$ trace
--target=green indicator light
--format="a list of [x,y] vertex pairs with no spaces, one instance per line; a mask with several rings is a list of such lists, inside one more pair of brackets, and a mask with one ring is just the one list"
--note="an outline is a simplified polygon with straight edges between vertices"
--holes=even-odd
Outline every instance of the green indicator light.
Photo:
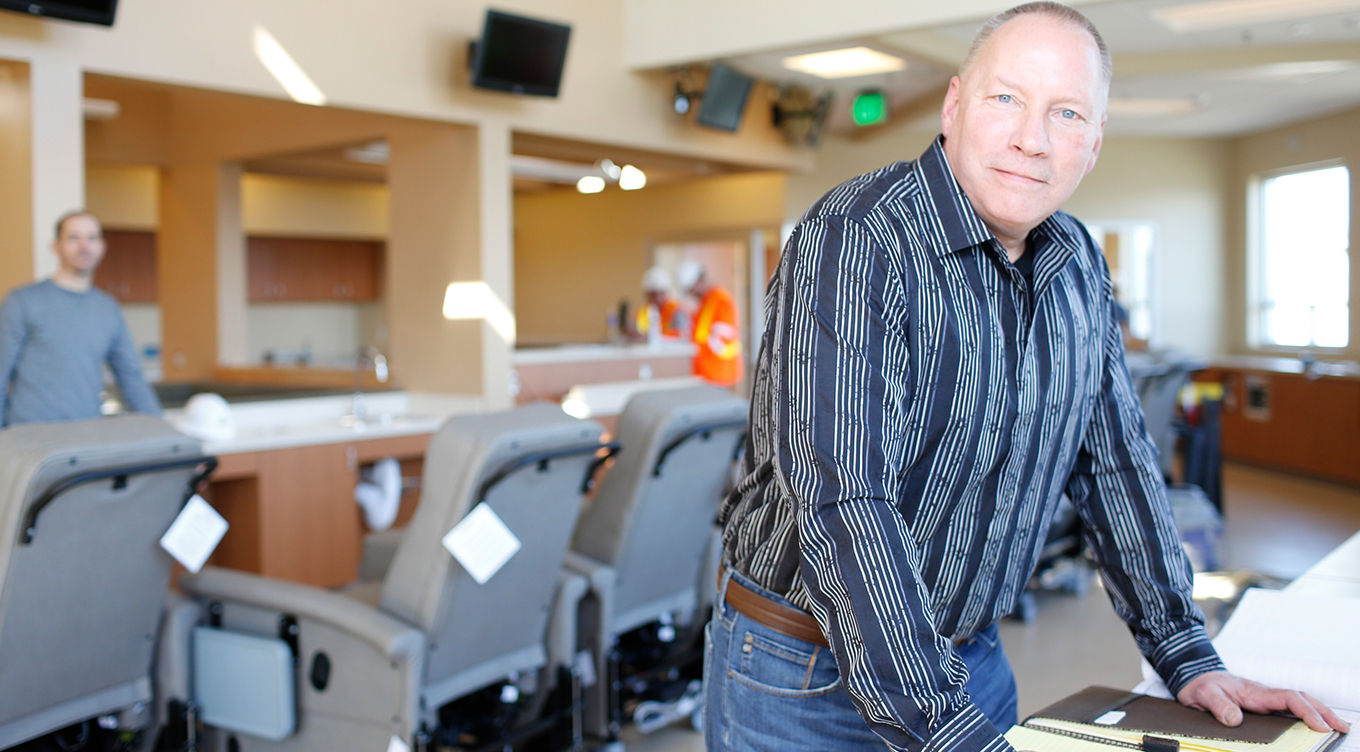
[[887,120],[887,102],[884,93],[879,90],[867,90],[856,96],[852,103],[852,118],[855,124],[862,127],[877,124]]

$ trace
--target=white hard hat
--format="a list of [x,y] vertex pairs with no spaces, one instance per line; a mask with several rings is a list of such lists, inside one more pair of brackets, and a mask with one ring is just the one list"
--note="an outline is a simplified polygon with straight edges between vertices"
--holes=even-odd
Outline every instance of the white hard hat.
[[229,403],[219,394],[208,392],[194,394],[186,403],[182,414],[174,425],[180,431],[194,437],[211,441],[225,441],[236,437],[236,427]]
[[671,288],[671,279],[669,274],[663,267],[657,266],[653,266],[646,271],[643,278],[642,286],[645,291],[650,292],[668,292]]
[[676,279],[680,289],[687,291],[691,289],[704,275],[705,271],[703,265],[696,261],[691,259],[685,259],[678,264],[676,271]]

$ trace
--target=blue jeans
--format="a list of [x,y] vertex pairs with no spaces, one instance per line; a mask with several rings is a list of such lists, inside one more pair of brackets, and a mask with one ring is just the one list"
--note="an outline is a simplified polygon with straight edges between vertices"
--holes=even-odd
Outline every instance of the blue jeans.
[[[706,631],[704,679],[705,703],[704,730],[708,752],[807,752],[872,750],[882,752],[886,743],[873,733],[853,705],[829,649],[785,635],[758,624],[724,602],[728,576],[736,577],[753,590],[787,604],[743,577],[729,572],[721,582],[715,614]],[[993,623],[956,649],[970,672],[966,688],[973,701],[1002,733],[1017,721],[1017,695],[1014,677]]]

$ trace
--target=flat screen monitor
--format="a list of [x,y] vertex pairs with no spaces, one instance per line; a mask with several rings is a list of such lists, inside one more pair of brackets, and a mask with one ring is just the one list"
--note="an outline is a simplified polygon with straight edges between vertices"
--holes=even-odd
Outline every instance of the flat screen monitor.
[[729,131],[736,131],[740,125],[753,82],[752,78],[722,64],[715,64],[710,67],[708,80],[696,118],[698,124],[717,129]]
[[67,20],[113,26],[118,0],[0,0],[0,9],[6,9]]
[[530,95],[556,97],[559,91],[571,28],[565,25],[514,15],[494,10],[487,10],[481,39],[475,44],[472,59],[472,84],[477,87]]

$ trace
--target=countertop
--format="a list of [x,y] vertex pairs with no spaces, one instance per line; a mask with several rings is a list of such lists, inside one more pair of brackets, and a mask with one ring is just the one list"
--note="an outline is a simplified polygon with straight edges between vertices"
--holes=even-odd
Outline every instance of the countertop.
[[[222,455],[305,446],[368,440],[435,432],[450,415],[484,411],[485,407],[480,397],[457,395],[389,391],[364,394],[365,421],[355,421],[352,416],[354,405],[353,394],[232,403],[232,417],[236,426],[236,435],[231,439],[205,440],[204,451],[209,454]],[[184,410],[166,409],[163,415],[168,422],[184,431]]]
[[1297,358],[1261,356],[1218,356],[1211,359],[1211,366],[1231,370],[1245,370],[1287,374],[1304,374],[1314,377],[1332,377],[1360,379],[1360,364],[1352,361],[1334,361],[1318,360],[1306,366],[1304,362]]
[[511,354],[512,365],[525,365],[623,360],[643,360],[651,358],[692,358],[695,352],[694,343],[669,337],[654,345],[644,343],[632,344],[569,344],[518,348]]

